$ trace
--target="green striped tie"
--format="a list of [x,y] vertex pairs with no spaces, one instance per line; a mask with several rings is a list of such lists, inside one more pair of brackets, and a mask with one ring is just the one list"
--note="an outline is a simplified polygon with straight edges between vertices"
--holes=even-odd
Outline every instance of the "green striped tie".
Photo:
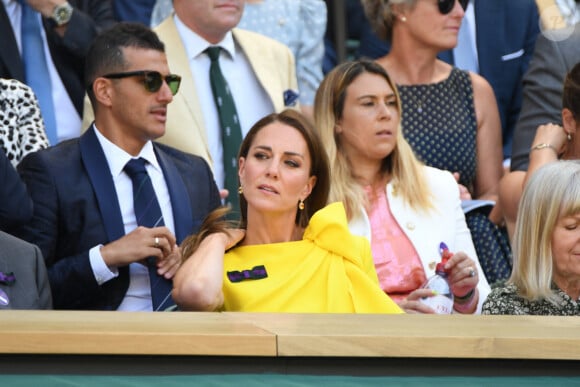
[[242,139],[241,129],[235,103],[231,94],[230,89],[222,73],[219,63],[220,47],[215,46],[205,49],[211,60],[210,73],[210,78],[211,86],[219,117],[223,150],[223,162],[225,178],[224,186],[229,192],[226,202],[232,209],[231,219],[239,219],[240,216],[238,194],[238,168],[237,155]]

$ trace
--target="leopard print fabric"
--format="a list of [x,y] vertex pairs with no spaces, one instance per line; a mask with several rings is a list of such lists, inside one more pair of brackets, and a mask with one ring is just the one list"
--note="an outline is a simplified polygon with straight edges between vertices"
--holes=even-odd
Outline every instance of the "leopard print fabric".
[[14,79],[0,79],[0,146],[6,154],[12,165],[16,166],[26,154],[42,149],[47,148],[49,145],[47,137],[45,133],[44,125],[37,99],[30,87]]

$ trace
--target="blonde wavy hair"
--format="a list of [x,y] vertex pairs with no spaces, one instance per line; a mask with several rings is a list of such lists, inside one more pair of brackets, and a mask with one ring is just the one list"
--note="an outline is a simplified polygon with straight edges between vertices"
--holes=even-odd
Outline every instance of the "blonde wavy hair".
[[[363,73],[369,73],[378,75],[385,79],[395,93],[396,99],[396,107],[400,118],[401,110],[401,102],[396,86],[383,68],[374,62],[366,60],[357,60],[339,65],[326,75],[316,94],[314,108],[315,114],[315,124],[329,159],[331,172],[331,179],[329,201],[343,201],[349,219],[359,216],[368,203],[364,190],[353,174],[353,167],[342,150],[341,137],[335,132],[336,124],[342,117],[348,86]],[[411,207],[420,211],[428,211],[433,208],[432,195],[428,188],[423,175],[423,166],[416,158],[410,146],[403,137],[399,121],[395,148],[388,156],[383,159],[381,173],[390,173],[392,177],[391,181],[397,194],[402,196],[405,202]]]
[[557,161],[541,167],[532,176],[525,188],[519,206],[515,229],[513,245],[513,270],[508,282],[513,284],[517,287],[519,296],[531,301],[547,300],[558,304],[559,298],[552,288],[553,274],[552,235],[559,218],[580,213],[580,160],[572,161]]

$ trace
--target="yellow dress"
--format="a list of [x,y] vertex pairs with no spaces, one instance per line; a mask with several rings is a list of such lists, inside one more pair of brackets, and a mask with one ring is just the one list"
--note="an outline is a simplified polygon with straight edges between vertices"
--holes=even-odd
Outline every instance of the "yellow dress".
[[315,213],[305,231],[303,241],[235,247],[226,253],[224,259],[224,310],[229,311],[262,312],[292,312],[301,313],[316,312],[339,313],[404,313],[379,287],[369,243],[365,238],[352,235],[348,229],[346,215],[342,203],[333,203]]

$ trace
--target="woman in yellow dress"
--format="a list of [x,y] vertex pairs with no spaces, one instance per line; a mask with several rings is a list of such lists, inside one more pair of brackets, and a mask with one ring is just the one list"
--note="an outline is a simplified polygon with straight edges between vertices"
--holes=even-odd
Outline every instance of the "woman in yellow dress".
[[182,250],[186,259],[174,279],[173,298],[182,310],[269,312],[402,313],[401,309],[380,289],[374,267],[369,243],[365,238],[352,235],[348,229],[345,211],[341,203],[334,203],[325,207],[329,190],[329,169],[327,157],[317,136],[306,119],[295,111],[287,110],[281,113],[269,115],[256,123],[242,142],[239,155],[240,204],[242,215],[241,229],[226,229],[220,220],[225,211],[215,212],[208,217],[199,234],[185,241]]

